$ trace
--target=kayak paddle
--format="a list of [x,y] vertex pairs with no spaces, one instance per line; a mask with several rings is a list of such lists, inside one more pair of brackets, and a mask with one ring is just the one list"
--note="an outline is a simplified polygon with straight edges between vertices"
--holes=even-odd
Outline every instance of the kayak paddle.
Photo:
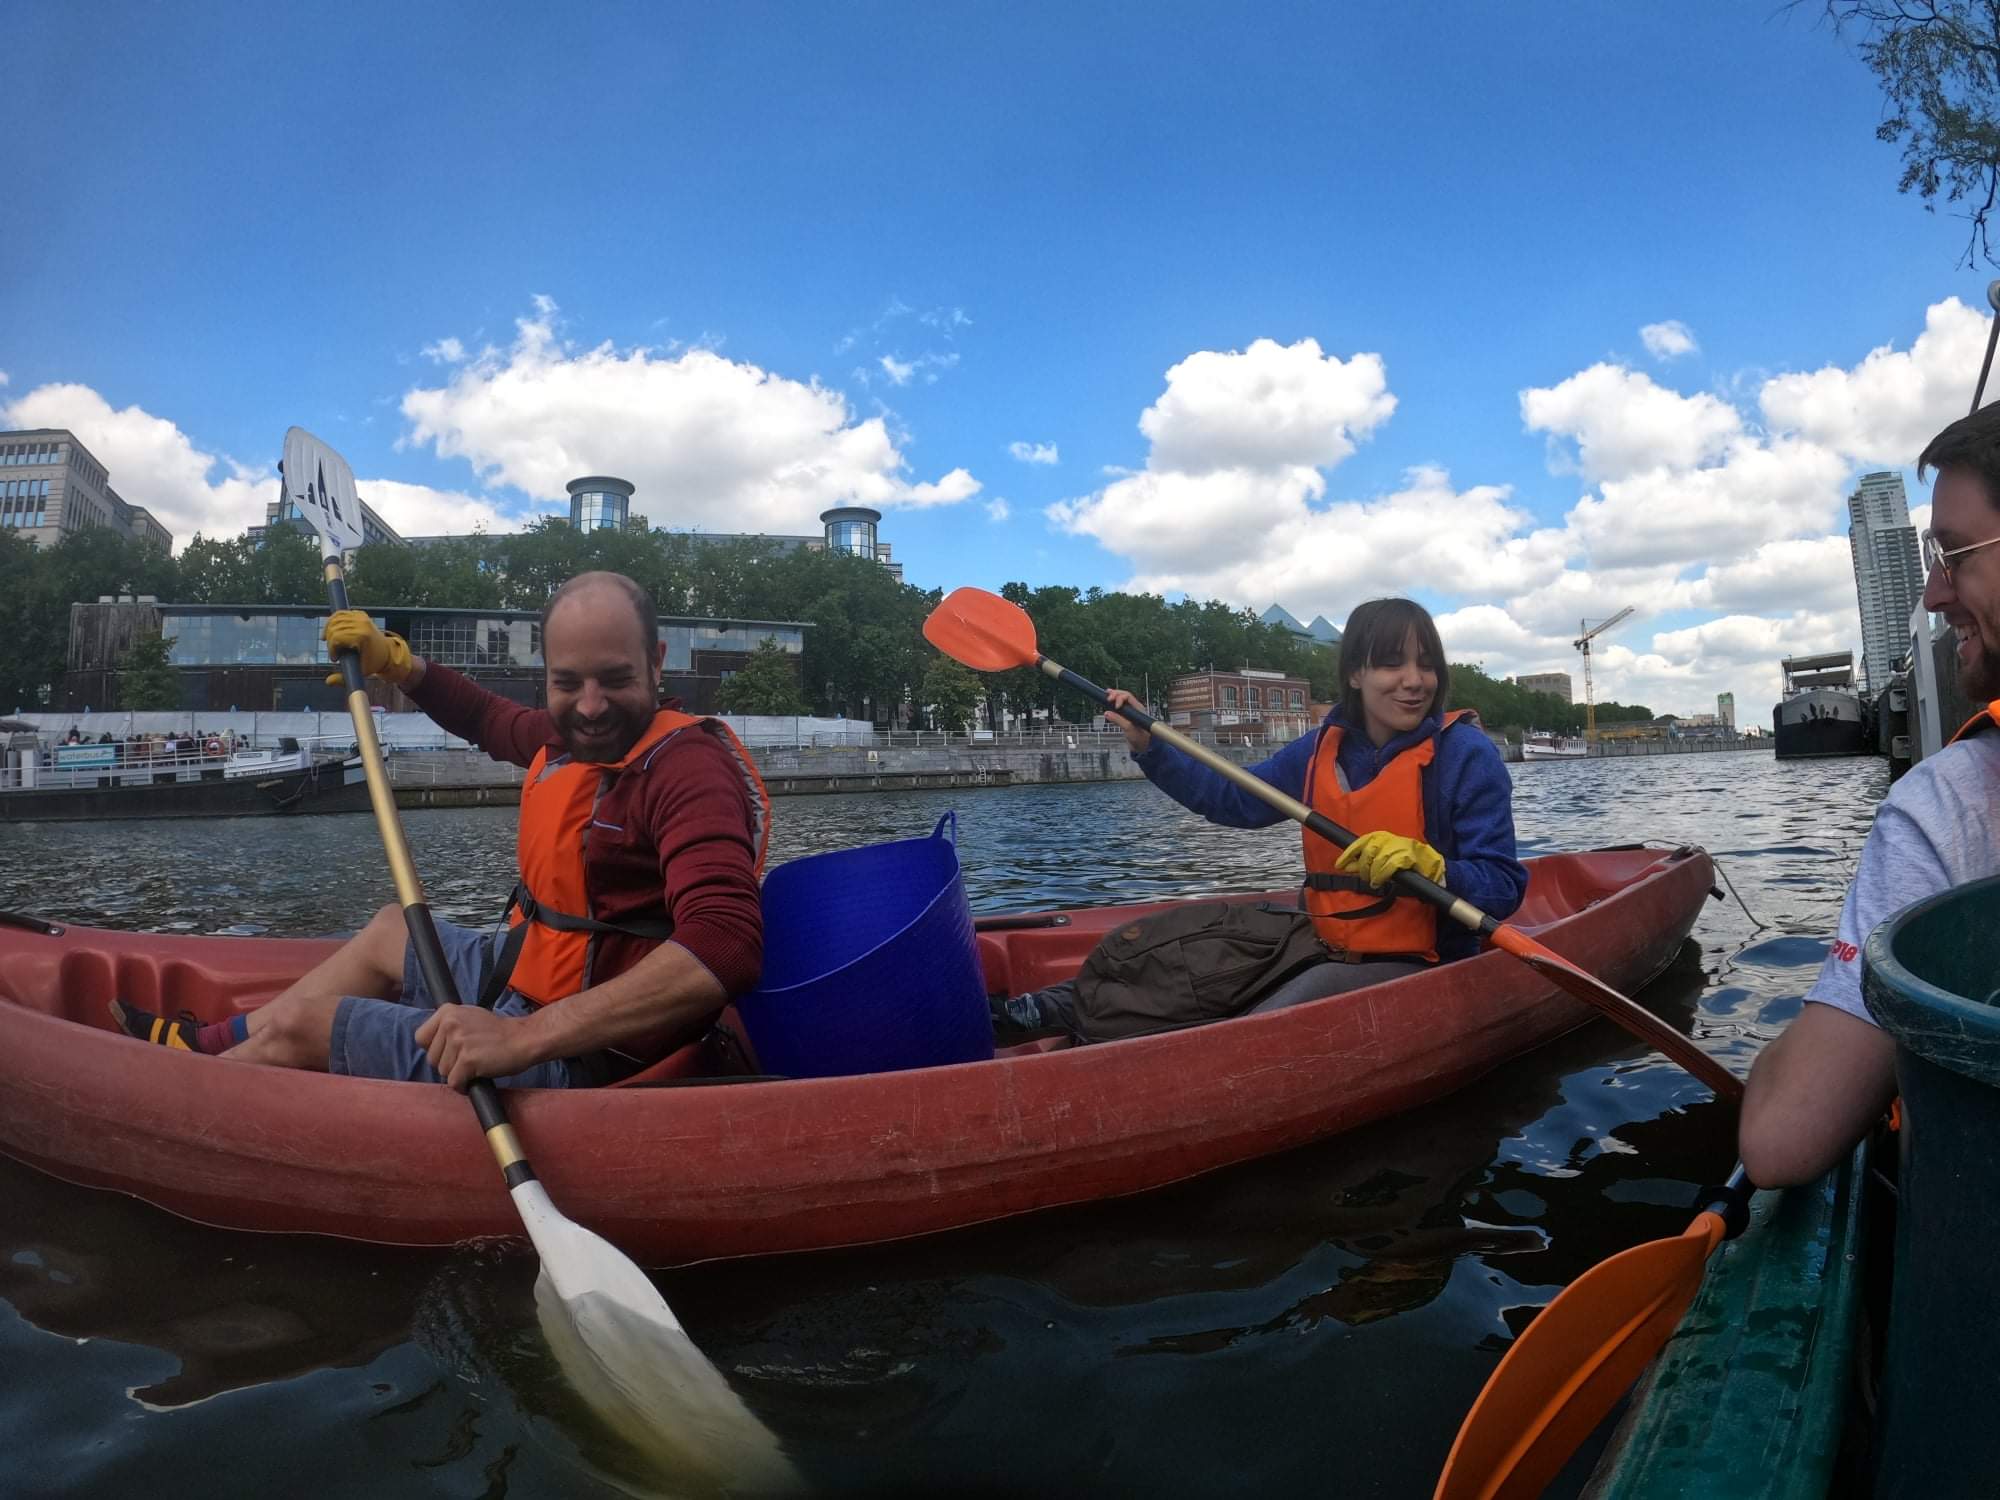
[[[1723,1098],[1740,1098],[1744,1086],[1730,1072],[1664,1021],[1518,929],[1499,921],[1409,868],[1396,873],[1393,884],[1404,893],[1418,897],[1523,962],[1689,1071]],[[922,633],[938,649],[976,671],[992,672],[1032,666],[1110,709],[1107,691],[1038,653],[1034,622],[1016,604],[982,589],[963,587],[953,591],[926,617]],[[1344,849],[1356,835],[1212,750],[1184,736],[1135,706],[1111,710],[1195,759],[1326,840]]]
[[[605,1419],[642,1449],[756,1494],[785,1489],[797,1483],[774,1438],[691,1341],[650,1279],[623,1252],[559,1212],[528,1162],[493,1083],[480,1078],[467,1092],[541,1265],[534,1292],[540,1321],[559,1362],[582,1397]],[[357,654],[347,649],[338,656],[371,801],[417,962],[431,993],[445,1003],[460,1003],[406,840],[384,764]],[[349,608],[342,557],[364,543],[360,504],[349,465],[337,452],[295,425],[285,435],[283,491],[320,537],[329,602],[335,611]]]
[[1496,1367],[1460,1429],[1434,1493],[1434,1500],[1530,1500],[1540,1494],[1673,1334],[1702,1283],[1706,1261],[1720,1243],[1743,1229],[1751,1188],[1740,1166],[1680,1236],[1639,1245],[1599,1263],[1570,1285],[1534,1318]]

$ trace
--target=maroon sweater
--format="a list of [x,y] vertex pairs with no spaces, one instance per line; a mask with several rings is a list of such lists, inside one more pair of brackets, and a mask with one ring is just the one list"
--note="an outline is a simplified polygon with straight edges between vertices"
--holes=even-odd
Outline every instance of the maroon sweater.
[[[749,795],[731,752],[711,734],[698,730],[675,735],[643,771],[637,766],[616,774],[597,811],[586,850],[585,875],[591,916],[609,922],[671,919],[676,941],[707,967],[732,998],[754,987],[760,971],[762,951],[761,909]],[[474,743],[496,760],[527,767],[544,746],[559,749],[552,718],[545,710],[523,708],[442,665],[427,661],[423,680],[408,695],[441,727]],[[629,969],[656,944],[620,934],[600,934],[591,980],[599,984]]]

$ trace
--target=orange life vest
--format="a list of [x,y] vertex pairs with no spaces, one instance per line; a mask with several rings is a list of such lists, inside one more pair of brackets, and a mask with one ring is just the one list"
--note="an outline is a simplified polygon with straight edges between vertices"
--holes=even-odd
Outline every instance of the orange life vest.
[[663,942],[674,930],[663,903],[658,919],[603,922],[591,916],[586,879],[586,850],[594,812],[614,777],[633,768],[643,771],[669,738],[692,727],[716,735],[734,756],[750,799],[757,871],[761,876],[768,839],[771,802],[748,752],[722,722],[662,708],[636,745],[616,763],[585,763],[539,751],[523,783],[518,834],[519,881],[509,919],[519,932],[520,948],[504,983],[533,1001],[547,1005],[589,987],[595,936],[609,931]]
[[[1354,955],[1400,955],[1436,962],[1437,909],[1422,900],[1378,890],[1335,866],[1343,850],[1306,829],[1303,838],[1307,876],[1303,901],[1323,942],[1338,952]],[[1418,839],[1426,838],[1422,774],[1435,758],[1437,739],[1459,720],[1475,716],[1469,708],[1447,714],[1436,733],[1396,754],[1360,791],[1349,790],[1337,759],[1344,732],[1339,724],[1324,726],[1308,775],[1306,800],[1316,812],[1355,832],[1385,831]]]
[[1983,707],[1969,719],[1954,735],[1949,743],[1955,743],[1982,731],[2000,724],[2000,700],[1994,700]]

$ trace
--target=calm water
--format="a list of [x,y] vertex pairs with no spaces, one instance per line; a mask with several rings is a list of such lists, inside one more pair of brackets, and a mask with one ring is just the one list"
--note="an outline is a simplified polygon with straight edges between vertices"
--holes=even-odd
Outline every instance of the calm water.
[[[1730,1168],[1732,1119],[1686,1077],[1597,1023],[1439,1105],[1311,1148],[1151,1195],[893,1247],[697,1267],[660,1276],[667,1301],[783,1439],[818,1493],[1427,1494],[1459,1419],[1515,1328],[1575,1275],[1618,1248],[1684,1228],[1695,1187]],[[500,1252],[421,1253],[211,1232],[124,1198],[67,1187],[0,1159],[0,1496],[610,1496],[613,1459],[565,1403],[534,1324],[529,1258]],[[1888,774],[1880,760],[1787,764],[1747,753],[1512,767],[1524,853],[1649,840],[1705,844],[1748,903],[1709,903],[1679,961],[1647,997],[1740,1071],[1798,1009]],[[1142,784],[783,800],[772,859],[923,832],[952,805],[978,911],[1280,886],[1296,877],[1295,837],[1211,829]],[[352,928],[390,894],[370,818],[0,828],[0,906],[84,923],[171,931],[302,934]],[[410,814],[409,835],[441,914],[486,921],[511,880],[512,810]]]

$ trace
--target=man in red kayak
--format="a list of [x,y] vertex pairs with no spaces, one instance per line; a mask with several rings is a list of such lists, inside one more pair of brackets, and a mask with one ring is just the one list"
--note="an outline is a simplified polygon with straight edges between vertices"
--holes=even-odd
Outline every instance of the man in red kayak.
[[574,577],[552,596],[542,620],[547,709],[526,709],[411,651],[357,609],[333,614],[324,632],[330,651],[356,650],[366,672],[395,683],[442,727],[477,744],[496,760],[526,767],[518,831],[520,875],[507,924],[489,932],[436,923],[460,998],[480,1004],[440,1005],[420,975],[399,906],[384,906],[355,938],[262,1008],[213,1025],[161,1018],[115,1001],[112,1010],[128,1033],[160,1044],[257,1063],[371,1077],[446,1082],[463,1091],[477,1077],[514,1087],[580,1087],[615,1081],[698,1035],[730,999],[754,986],[763,960],[759,878],[769,831],[769,803],[750,757],[724,724],[658,705],[664,651],[651,598],[628,577],[598,571]]
[[1740,1115],[1739,1154],[1753,1183],[1773,1188],[1812,1181],[1845,1157],[1887,1109],[1895,1092],[1894,1041],[1878,1027],[1862,999],[1860,948],[1880,922],[1919,900],[2000,872],[2000,821],[1992,813],[2000,788],[2000,733],[1990,733],[2000,721],[2000,405],[1954,422],[1933,438],[1918,460],[1918,474],[1936,470],[1931,523],[1922,540],[1925,609],[1943,615],[1957,634],[1956,669],[1965,695],[1982,708],[1939,753],[1925,757],[1895,784],[1879,808],[1841,912],[1838,933],[1796,1019],[1759,1056],[1748,1080]]

